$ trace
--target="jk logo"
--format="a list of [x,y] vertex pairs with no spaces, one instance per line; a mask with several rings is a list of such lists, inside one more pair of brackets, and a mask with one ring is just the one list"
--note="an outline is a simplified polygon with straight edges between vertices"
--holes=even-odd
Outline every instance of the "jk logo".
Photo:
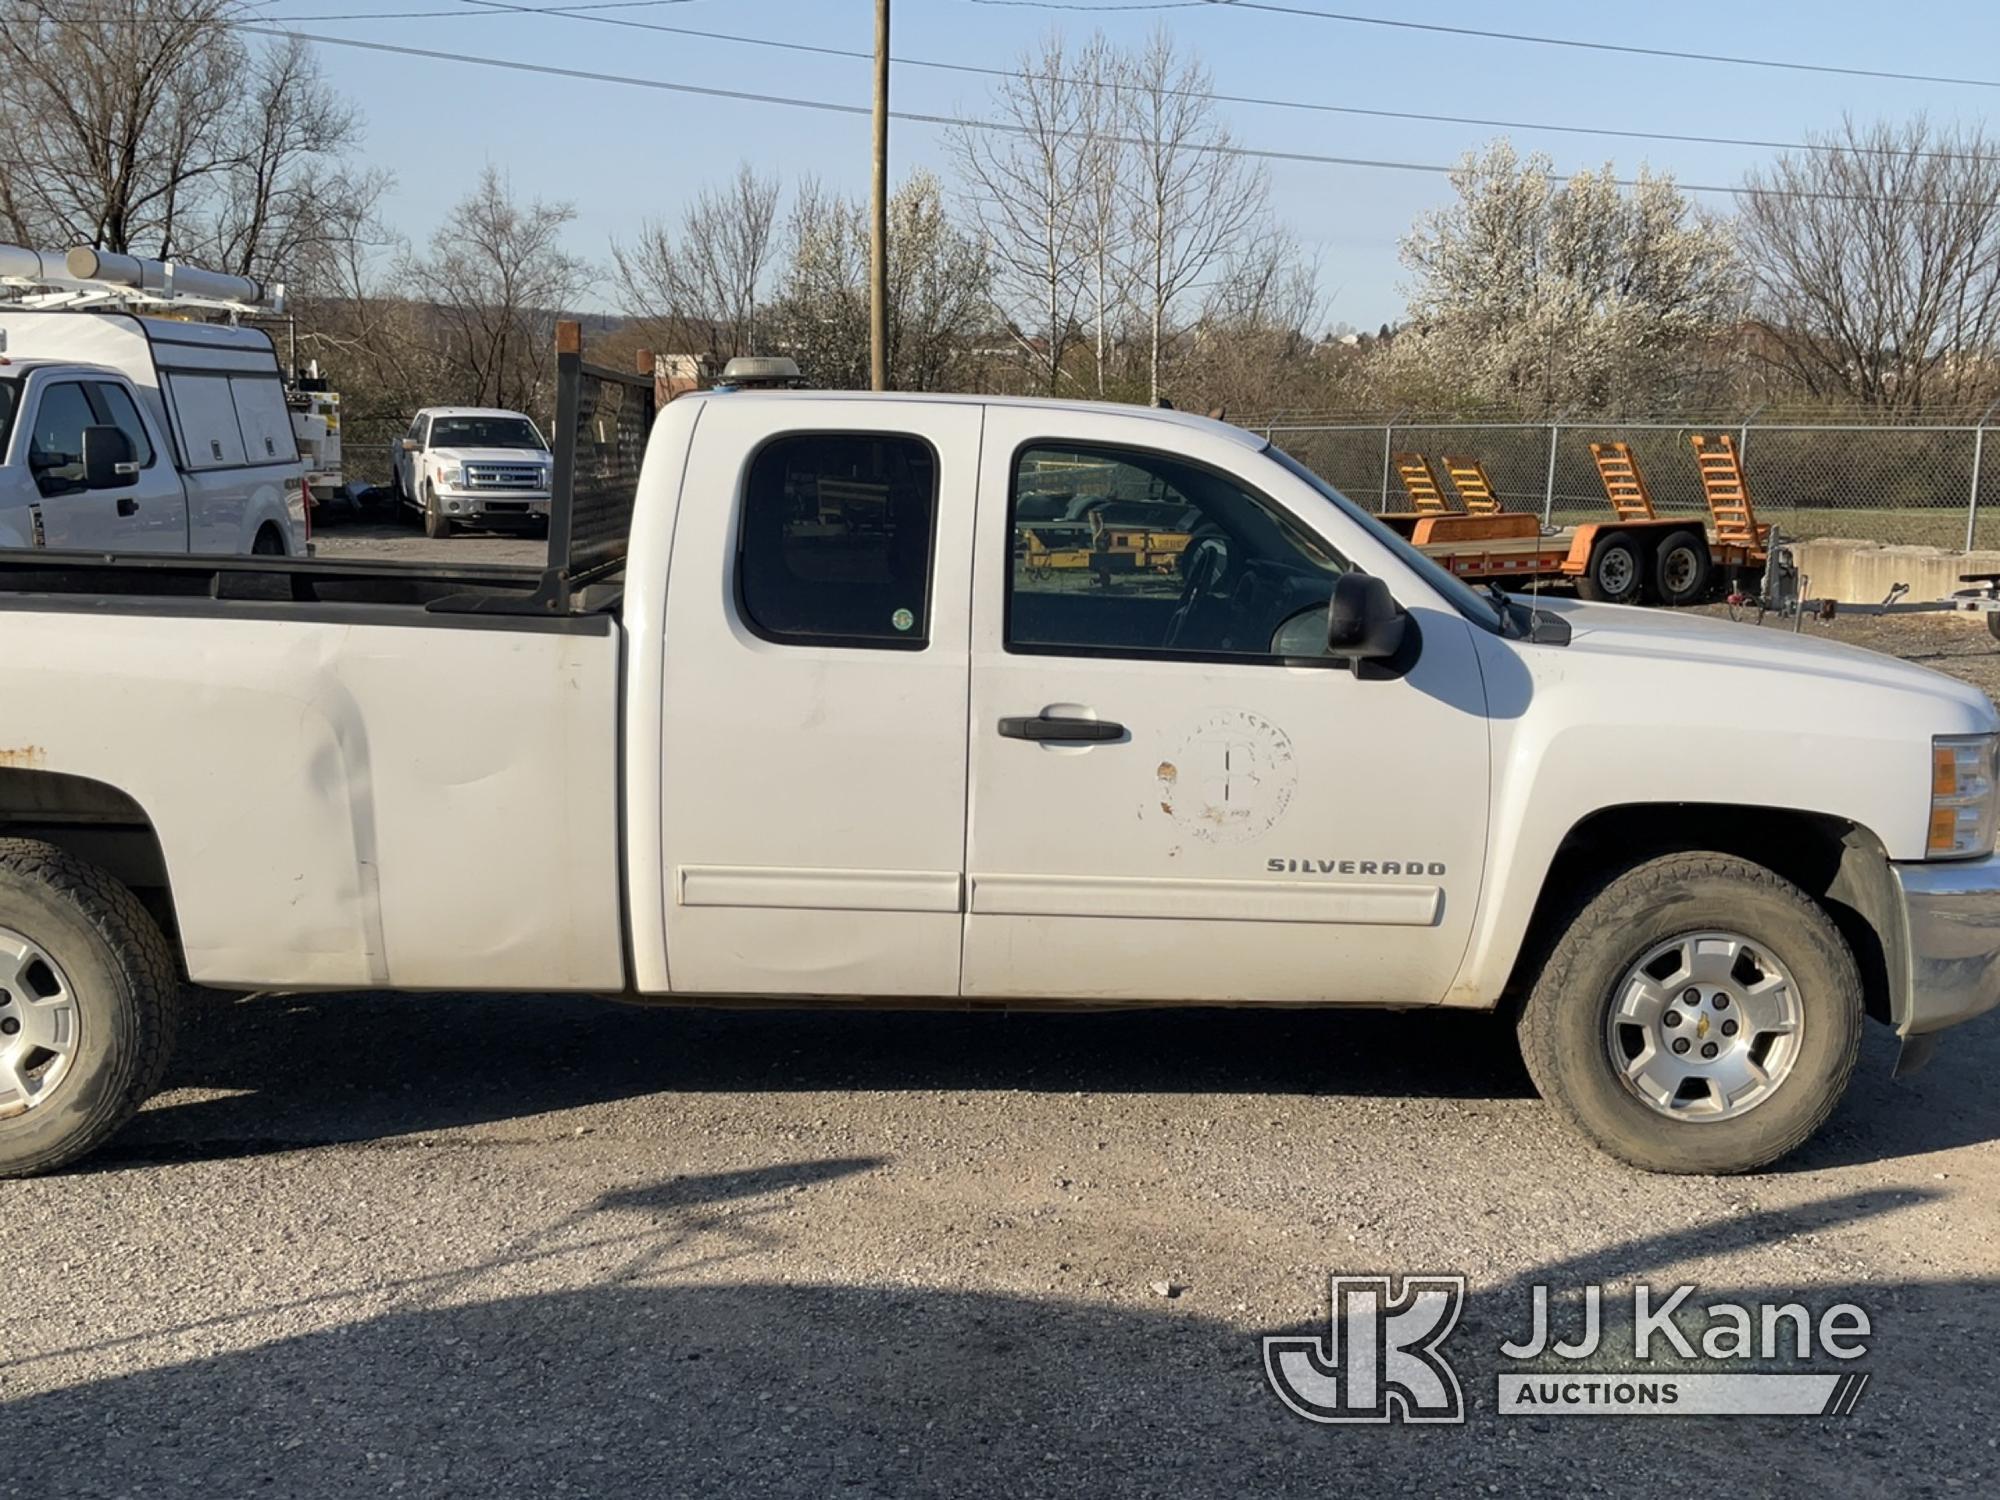
[[1277,1395],[1293,1412],[1316,1423],[1464,1423],[1465,1406],[1456,1374],[1438,1350],[1459,1319],[1465,1294],[1464,1276],[1405,1276],[1396,1296],[1388,1276],[1333,1276],[1330,1280],[1331,1330],[1326,1340],[1310,1336],[1268,1336],[1263,1340],[1266,1376]]

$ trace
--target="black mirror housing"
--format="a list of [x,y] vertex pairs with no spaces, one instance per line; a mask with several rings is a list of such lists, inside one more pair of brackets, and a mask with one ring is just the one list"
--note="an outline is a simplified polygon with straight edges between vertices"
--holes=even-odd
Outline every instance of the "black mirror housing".
[[1358,571],[1349,571],[1335,578],[1327,610],[1327,655],[1352,662],[1379,660],[1395,656],[1403,644],[1409,621],[1381,579]]
[[93,490],[114,488],[130,482],[138,472],[135,449],[128,433],[114,425],[94,425],[82,429],[82,461],[85,488]]

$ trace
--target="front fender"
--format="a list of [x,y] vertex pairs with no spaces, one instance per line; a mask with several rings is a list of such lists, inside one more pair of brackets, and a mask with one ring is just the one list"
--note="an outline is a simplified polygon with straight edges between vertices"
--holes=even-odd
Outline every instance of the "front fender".
[[[1492,1004],[1506,987],[1559,853],[1575,829],[1616,809],[1645,807],[1657,823],[1636,839],[1633,863],[1675,843],[1678,827],[1700,810],[1704,835],[1735,810],[1747,821],[1772,813],[1814,815],[1862,830],[1883,859],[1921,859],[1929,777],[1929,736],[1950,707],[1924,691],[1917,673],[1907,689],[1877,683],[1851,684],[1849,703],[1830,702],[1826,681],[1718,660],[1639,660],[1481,638],[1492,712],[1493,780],[1486,867],[1489,874],[1464,964],[1450,995],[1457,1004]],[[1781,867],[1783,850],[1772,850],[1765,862]]]

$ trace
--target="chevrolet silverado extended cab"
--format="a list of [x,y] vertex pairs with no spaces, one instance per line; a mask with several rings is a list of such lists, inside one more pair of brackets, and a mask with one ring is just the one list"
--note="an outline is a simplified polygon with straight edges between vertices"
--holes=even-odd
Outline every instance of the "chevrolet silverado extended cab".
[[1175,412],[1057,402],[780,392],[683,397],[654,422],[613,569],[565,570],[586,510],[559,450],[550,569],[432,570],[348,560],[14,558],[0,571],[0,1169],[23,1174],[71,1161],[115,1132],[162,1075],[179,979],[234,988],[582,991],[659,1001],[1104,1007],[1179,1004],[1506,1008],[1538,1089],[1598,1146],[1647,1169],[1720,1173],[1763,1165],[1802,1143],[1829,1116],[1855,1067],[1864,1017],[1893,1027],[1912,1066],[1937,1033],[2000,1000],[1995,710],[1971,687],[1879,655],[1705,618],[1473,592],[1257,435]]

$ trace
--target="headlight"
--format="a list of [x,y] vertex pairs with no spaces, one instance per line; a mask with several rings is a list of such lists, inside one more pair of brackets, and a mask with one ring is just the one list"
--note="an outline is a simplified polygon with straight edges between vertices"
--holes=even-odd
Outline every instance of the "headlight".
[[464,470],[462,465],[454,465],[440,468],[438,472],[438,480],[440,484],[448,488],[458,488],[464,485]]
[[2000,734],[1933,737],[1932,788],[1926,855],[1933,858],[1984,856],[1994,851],[1997,801],[2000,791]]

